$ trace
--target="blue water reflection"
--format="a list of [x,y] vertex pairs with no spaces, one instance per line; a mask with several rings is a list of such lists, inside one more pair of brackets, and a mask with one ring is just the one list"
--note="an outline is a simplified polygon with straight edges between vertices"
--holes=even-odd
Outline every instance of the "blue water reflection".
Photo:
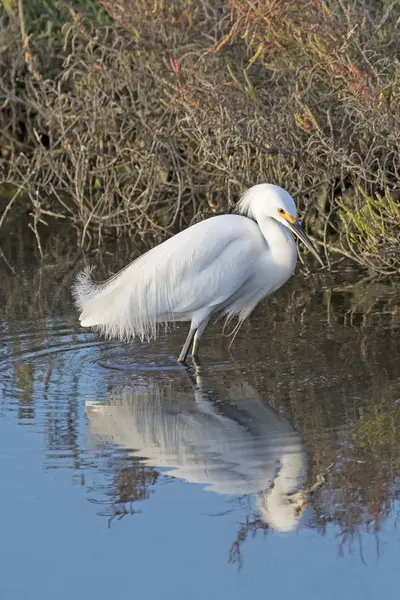
[[3,277],[1,302],[0,407],[0,600],[39,600],[124,597],[193,599],[210,598],[253,599],[264,595],[281,598],[369,600],[396,595],[399,581],[400,417],[400,338],[393,295],[385,306],[381,289],[379,302],[353,306],[348,292],[321,291],[309,281],[296,282],[267,306],[257,312],[238,335],[231,353],[217,325],[204,340],[202,368],[187,371],[173,362],[186,334],[181,327],[148,346],[108,343],[79,329],[69,296],[51,305],[52,289],[40,297],[40,307],[31,302],[29,287]]

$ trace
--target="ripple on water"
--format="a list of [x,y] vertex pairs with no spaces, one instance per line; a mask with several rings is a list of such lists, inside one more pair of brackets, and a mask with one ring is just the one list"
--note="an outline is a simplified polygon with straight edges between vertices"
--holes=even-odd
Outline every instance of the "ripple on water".
[[17,404],[24,402],[28,404],[41,397],[48,389],[50,384],[58,380],[59,385],[53,386],[51,398],[53,402],[57,395],[68,392],[68,376],[85,372],[93,374],[93,370],[97,368],[96,358],[98,350],[102,343],[95,335],[82,332],[77,334],[74,328],[67,323],[48,319],[39,325],[29,322],[8,327],[3,327],[3,338],[2,350],[0,354],[0,395],[12,409],[14,399]]
[[[130,377],[157,371],[179,371],[184,368],[176,363],[176,353],[167,350],[168,344],[162,338],[160,344],[127,344],[105,341],[94,334],[79,330],[73,325],[60,319],[48,319],[38,323],[27,321],[11,325],[3,324],[3,344],[0,353],[0,401],[12,411],[17,406],[19,411],[22,404],[28,406],[45,397],[48,406],[58,403],[60,398],[67,398],[79,379],[79,393],[89,397],[102,395],[98,385],[104,385],[104,375],[109,378],[125,376]],[[25,412],[29,419],[32,412],[27,407]],[[224,364],[217,364],[215,368],[227,368]]]
[[148,350],[137,352],[132,345],[117,343],[109,343],[104,353],[94,361],[100,367],[108,370],[130,372],[140,371],[169,370],[182,370],[182,366],[177,364],[175,356],[167,352],[160,352],[156,354],[149,353]]

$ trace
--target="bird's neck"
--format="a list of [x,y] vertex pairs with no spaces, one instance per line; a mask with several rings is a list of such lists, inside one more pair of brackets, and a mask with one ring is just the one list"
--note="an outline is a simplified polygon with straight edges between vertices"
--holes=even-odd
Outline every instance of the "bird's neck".
[[279,257],[279,262],[283,262],[286,258],[290,264],[295,263],[297,258],[296,245],[292,235],[288,229],[274,218],[262,215],[258,219],[256,215],[257,222],[272,255]]

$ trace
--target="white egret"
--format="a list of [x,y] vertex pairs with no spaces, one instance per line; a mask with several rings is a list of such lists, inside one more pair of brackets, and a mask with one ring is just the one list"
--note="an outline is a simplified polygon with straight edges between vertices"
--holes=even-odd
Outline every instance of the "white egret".
[[156,337],[159,323],[190,321],[190,330],[177,362],[185,362],[191,345],[193,358],[197,355],[201,336],[213,314],[221,313],[230,318],[237,315],[240,324],[264,297],[280,288],[289,278],[295,269],[297,258],[296,246],[292,233],[296,235],[316,257],[323,264],[315,248],[298,221],[294,199],[283,188],[270,184],[259,184],[246,191],[237,205],[237,214],[219,215],[195,224],[147,252],[108,280],[101,283],[93,282],[91,275],[92,269],[86,269],[78,275],[73,290],[76,304],[80,312],[80,324],[85,327],[92,327],[108,337],[115,337],[125,341],[138,337],[142,340]]
[[112,393],[106,403],[87,401],[85,405],[90,438],[94,444],[114,444],[126,449],[132,457],[140,458],[142,463],[152,467],[165,469],[164,475],[203,485],[205,491],[228,496],[252,495],[256,498],[261,519],[275,529],[281,531],[291,531],[296,528],[307,505],[308,492],[304,489],[308,465],[306,446],[301,437],[287,420],[266,404],[251,386],[234,375],[222,382],[224,391],[220,394],[212,380],[204,376],[202,370],[196,369],[194,394],[185,391],[181,376],[172,381],[168,375],[167,385],[155,377],[150,385],[127,386]]

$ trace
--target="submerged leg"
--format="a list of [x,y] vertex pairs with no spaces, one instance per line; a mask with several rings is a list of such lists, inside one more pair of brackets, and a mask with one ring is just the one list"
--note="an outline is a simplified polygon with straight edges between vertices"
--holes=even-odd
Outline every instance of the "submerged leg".
[[189,349],[192,343],[194,337],[197,332],[196,328],[191,327],[181,352],[178,358],[178,363],[185,363]]
[[186,372],[190,381],[193,386],[194,389],[196,389],[197,383],[197,375],[200,367],[198,365],[195,361],[193,361],[193,365],[188,365],[187,363],[183,363],[186,368]]

